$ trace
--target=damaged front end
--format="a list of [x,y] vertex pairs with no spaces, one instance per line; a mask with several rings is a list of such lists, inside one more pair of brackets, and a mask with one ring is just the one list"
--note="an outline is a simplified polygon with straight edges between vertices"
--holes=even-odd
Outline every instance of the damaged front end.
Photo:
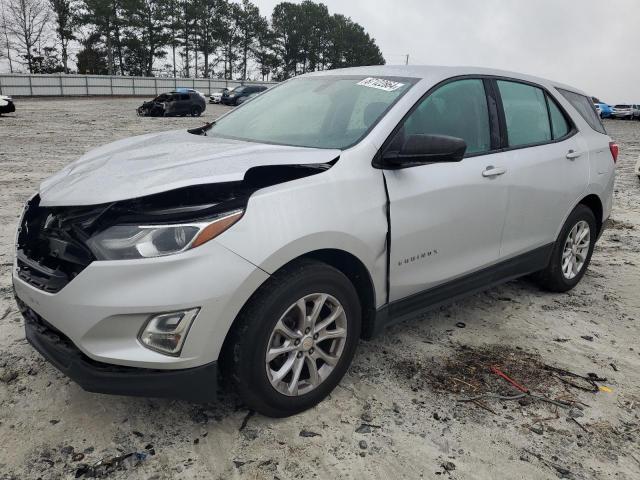
[[57,293],[95,260],[128,260],[156,257],[178,253],[198,246],[216,237],[241,219],[251,195],[259,189],[324,172],[334,165],[335,161],[326,164],[258,166],[247,170],[242,181],[190,186],[137,198],[90,206],[43,206],[39,194],[28,202],[18,231],[16,260],[18,277],[33,286],[49,293]]
[[164,116],[165,112],[165,107],[164,103],[153,100],[151,101],[145,102],[137,108],[137,116],[160,117]]

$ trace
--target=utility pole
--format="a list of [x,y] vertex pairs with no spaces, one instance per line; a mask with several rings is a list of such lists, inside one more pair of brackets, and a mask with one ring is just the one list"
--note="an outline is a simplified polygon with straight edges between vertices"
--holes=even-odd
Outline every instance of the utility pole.
[[406,54],[405,66],[406,65],[410,64],[409,63],[409,54]]

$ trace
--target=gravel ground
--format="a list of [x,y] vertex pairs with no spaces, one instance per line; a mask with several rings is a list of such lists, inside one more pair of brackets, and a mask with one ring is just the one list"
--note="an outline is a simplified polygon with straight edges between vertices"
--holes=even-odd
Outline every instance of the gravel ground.
[[[293,418],[278,420],[250,415],[230,393],[209,406],[162,400],[104,396],[84,392],[42,359],[25,341],[22,321],[12,300],[10,275],[15,225],[23,203],[43,179],[92,147],[134,134],[198,125],[202,119],[157,119],[136,117],[134,110],[140,99],[18,99],[18,113],[0,118],[0,439],[0,479],[54,479],[105,474],[111,478],[143,479],[438,478],[548,479],[553,478],[633,480],[640,478],[640,181],[632,174],[634,161],[640,156],[640,122],[607,122],[608,131],[621,146],[613,221],[596,249],[588,275],[574,291],[563,295],[544,293],[528,280],[515,281],[394,327],[373,341],[361,343],[356,360],[339,387],[320,406]],[[537,394],[565,402],[559,406],[544,401],[483,399],[471,403],[457,400],[491,392],[512,395],[519,393],[489,370],[494,365]],[[601,377],[595,383],[564,375],[550,367]],[[203,118],[215,118],[226,107],[209,107]],[[109,464],[109,460],[133,452],[137,454]],[[103,458],[108,462],[95,469],[90,468]],[[587,391],[595,384],[606,391]]]

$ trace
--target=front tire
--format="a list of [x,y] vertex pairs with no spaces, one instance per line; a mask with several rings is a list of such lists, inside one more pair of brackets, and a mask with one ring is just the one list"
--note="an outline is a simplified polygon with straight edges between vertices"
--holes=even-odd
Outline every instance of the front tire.
[[361,323],[361,308],[356,290],[347,277],[335,268],[317,261],[302,260],[280,270],[260,288],[240,313],[224,353],[224,368],[248,408],[270,417],[286,417],[309,409],[324,399],[338,384],[346,372],[353,358],[360,335]]
[[545,269],[538,274],[538,280],[542,288],[554,292],[566,292],[574,288],[580,281],[588,268],[597,236],[597,226],[596,219],[591,209],[580,203],[571,213],[566,221],[558,238],[555,243],[549,264]]

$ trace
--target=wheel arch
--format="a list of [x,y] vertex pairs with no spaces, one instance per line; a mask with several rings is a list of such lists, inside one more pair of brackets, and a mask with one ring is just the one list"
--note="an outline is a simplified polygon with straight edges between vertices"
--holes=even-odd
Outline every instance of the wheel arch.
[[373,280],[368,270],[362,261],[352,254],[343,250],[335,249],[320,249],[308,253],[297,258],[304,258],[316,260],[327,264],[337,269],[349,279],[356,289],[361,305],[361,318],[362,322],[361,335],[362,338],[371,338],[373,334],[376,311],[376,295]]
[[[293,258],[274,271],[271,275],[276,276],[279,272],[300,260],[313,260],[327,264],[338,270],[346,276],[354,286],[361,303],[362,324],[361,337],[367,339],[373,337],[376,312],[376,296],[374,283],[370,273],[363,262],[353,254],[346,251],[334,248],[327,248],[310,251]],[[226,363],[225,357],[232,354],[232,344],[233,332],[237,325],[242,312],[251,302],[265,284],[261,284],[245,302],[228,329],[219,356],[221,362]]]
[[596,223],[597,231],[596,233],[598,237],[602,231],[602,228],[604,220],[603,218],[604,210],[603,204],[599,196],[595,194],[589,194],[583,198],[577,203],[583,205],[589,208],[593,212],[596,219]]

